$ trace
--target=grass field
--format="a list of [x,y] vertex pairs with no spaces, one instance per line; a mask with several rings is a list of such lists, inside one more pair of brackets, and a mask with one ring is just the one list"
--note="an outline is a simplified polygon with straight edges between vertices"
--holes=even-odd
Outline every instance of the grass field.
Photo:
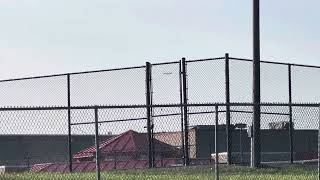
[[[312,180],[317,179],[318,175],[316,169],[296,165],[291,167],[283,168],[266,168],[255,170],[245,167],[239,167],[233,166],[229,167],[225,166],[220,167],[220,172],[221,176],[220,179],[241,180],[255,179],[262,180],[276,180],[280,179],[287,180],[296,180],[300,179],[305,180]],[[141,180],[145,180],[149,179],[154,180],[178,180],[182,179],[199,180],[214,179],[214,173],[210,167],[189,167],[187,168],[181,167],[179,168],[162,169],[142,170],[128,170],[103,172],[101,175],[102,179]],[[95,173],[66,174],[40,174],[25,173],[21,174],[10,174],[0,175],[0,180],[21,180],[46,180],[53,179],[82,180],[95,179]]]

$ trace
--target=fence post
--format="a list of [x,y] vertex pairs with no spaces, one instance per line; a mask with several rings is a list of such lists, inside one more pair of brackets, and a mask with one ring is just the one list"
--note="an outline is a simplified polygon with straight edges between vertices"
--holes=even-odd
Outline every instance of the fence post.
[[148,160],[149,168],[151,168],[155,165],[153,164],[154,160],[153,155],[152,140],[152,133],[151,116],[151,106],[150,108],[151,102],[151,82],[150,84],[151,76],[150,77],[151,69],[151,64],[148,62],[146,62],[146,97],[147,115],[147,130],[148,148]]
[[99,139],[99,133],[98,116],[98,107],[96,107],[94,108],[95,120],[95,140],[96,152],[95,156],[96,160],[96,179],[99,180],[101,179],[100,174],[100,156]]
[[67,92],[68,108],[68,149],[69,165],[69,171],[71,174],[72,170],[72,145],[71,128],[71,92],[70,87],[71,89],[70,84],[70,74],[67,74]]
[[293,145],[293,141],[294,129],[292,113],[292,79],[291,66],[289,63],[288,68],[288,82],[289,98],[289,132],[290,148],[290,163],[293,164],[293,150],[294,152]]
[[117,169],[117,151],[114,151],[114,169]]
[[[150,107],[150,111],[151,115],[150,113],[151,130],[151,139],[152,155],[152,167],[155,167],[156,165],[155,159],[156,161],[155,155],[156,153],[154,143],[154,121],[153,116],[154,114],[153,107]],[[152,80],[153,82],[152,77],[153,79],[152,74],[152,64],[150,64],[149,80],[150,88],[150,105],[153,105],[153,85]]]
[[226,127],[227,145],[227,164],[230,165],[232,164],[232,135],[230,119],[230,84],[229,65],[229,55],[227,52],[225,55],[225,85],[226,109]]
[[[180,96],[180,105],[181,121],[181,150],[182,154],[184,154],[185,150],[184,137],[184,121],[183,123],[184,118],[183,109],[184,111],[183,105],[182,107],[183,101],[183,90],[181,89],[183,89],[182,85],[183,87],[182,78],[182,66],[181,68],[182,64],[180,59],[179,64],[179,80]],[[183,162],[185,157],[183,156]]]
[[219,145],[218,138],[218,133],[219,127],[218,129],[219,111],[218,113],[219,109],[217,105],[215,107],[215,179],[218,180],[219,180],[219,156],[218,143]]
[[185,146],[184,157],[184,165],[187,166],[189,165],[189,145],[188,128],[188,105],[187,88],[187,68],[186,59],[184,58],[182,58],[182,72],[183,90],[183,100],[184,106],[183,104],[184,110],[184,142]]

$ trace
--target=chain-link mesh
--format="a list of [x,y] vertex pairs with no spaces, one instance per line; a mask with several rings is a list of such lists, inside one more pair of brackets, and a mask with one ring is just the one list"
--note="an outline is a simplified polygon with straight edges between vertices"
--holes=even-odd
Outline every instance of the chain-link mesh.
[[232,144],[231,148],[232,154],[231,153],[232,162],[236,164],[243,165],[248,165],[250,164],[251,154],[251,141],[250,128],[252,127],[253,113],[253,106],[231,106],[230,108],[231,120],[230,119],[231,125],[231,138]]
[[[209,165],[213,164],[211,158],[211,154],[215,152],[214,135],[215,116],[216,112],[215,111],[215,107],[188,107],[189,133],[189,146],[190,152],[189,150],[191,160],[191,164],[195,165],[198,163]],[[221,140],[221,142],[225,142],[225,140]]]
[[[313,160],[317,159],[318,155],[318,151],[317,147],[318,139],[319,117],[319,107],[293,107],[293,114],[292,112],[293,120],[293,128],[294,126],[293,140],[294,160],[299,161],[304,161]],[[302,147],[301,144],[305,144]]]
[[[226,58],[218,58],[204,60],[187,61],[186,71],[182,73],[183,63],[177,62],[150,65],[150,72],[145,66],[112,70],[78,73],[12,80],[0,81],[0,134],[0,170],[5,172],[0,178],[50,179],[78,179],[95,179],[100,171],[102,179],[131,179],[129,178],[150,179],[157,177],[168,179],[178,177],[182,179],[212,179],[215,173],[224,178],[244,177],[248,179],[263,176],[277,179],[292,175],[291,169],[306,178],[313,179],[316,172],[319,117],[318,90],[317,81],[318,68],[298,65],[265,62],[261,62],[261,101],[277,104],[261,104],[260,134],[261,158],[262,167],[268,167],[260,170],[248,170],[251,160],[253,110],[252,97],[252,61],[229,58],[229,75],[226,71]],[[227,97],[227,76],[230,81],[230,104],[225,104]],[[235,166],[226,166],[229,156]],[[147,89],[147,79],[150,78],[150,89]],[[7,174],[6,172],[14,172],[19,174]],[[228,116],[230,106],[230,125]],[[315,104],[303,104],[311,101]],[[231,156],[227,155],[229,147]],[[228,148],[228,140],[232,142]]]
[[67,134],[68,130],[67,114],[67,110],[2,110],[0,113],[0,141],[1,145],[0,152],[0,162],[2,167],[1,171],[12,172],[28,172],[32,173],[37,169],[36,165],[51,163],[64,163],[68,162],[68,148],[67,144],[68,138]]
[[[263,170],[258,171],[240,172],[238,177],[250,179],[251,178],[264,179],[283,179],[292,177],[293,171],[302,171],[297,173],[295,178],[300,179],[313,179],[317,178],[318,148],[319,109],[318,105],[310,106],[308,105],[292,106],[292,115],[290,112],[290,105],[270,104],[271,105],[261,106],[261,128],[260,132],[261,160],[261,165],[262,169],[269,169],[270,173],[263,172]],[[232,136],[232,155],[233,163],[238,164],[243,164],[238,168],[245,170],[242,165],[250,165],[252,133],[251,129],[253,117],[253,106],[231,106],[231,122],[233,131]],[[235,170],[221,164],[219,175],[223,178],[228,178],[235,177],[233,174]],[[292,134],[290,133],[290,116],[292,116],[293,124]],[[290,161],[292,155],[294,166]],[[224,157],[223,151],[220,156]],[[290,140],[292,137],[292,145]]]
[[115,170],[119,170],[132,169],[147,164],[148,152],[148,140],[146,132],[147,131],[146,124],[146,108],[128,108],[124,109],[118,108],[113,109],[98,109],[99,134],[100,138],[103,135],[108,135],[112,138],[105,140],[100,139],[100,160],[101,164],[100,167],[102,172],[106,171]]
[[285,103],[289,102],[289,88],[288,65],[277,64],[267,63],[261,63],[261,78],[260,76],[261,82],[261,102],[269,102],[276,103],[278,102]]
[[182,90],[181,89],[181,76],[180,63],[171,63],[169,64],[165,64],[153,65],[151,70],[152,74],[151,76],[152,80],[152,95],[153,103],[155,104],[180,103]]
[[[204,177],[212,177],[218,170],[221,177],[231,178],[238,174],[244,177],[248,178],[254,175],[259,176],[262,172],[249,171],[245,173],[225,165],[227,162],[226,105],[204,104],[188,105],[188,136],[184,135],[183,112],[180,105],[160,105],[152,107],[151,126],[148,127],[147,106],[113,106],[109,108],[104,106],[72,107],[71,112],[71,151],[72,160],[70,165],[68,150],[67,122],[68,118],[67,109],[60,108],[48,110],[37,108],[31,110],[19,109],[0,109],[2,126],[7,127],[6,132],[2,132],[1,140],[2,146],[0,160],[14,171],[31,172],[25,176],[36,176],[46,172],[51,177],[70,179],[80,177],[92,179],[96,177],[96,161],[100,164],[101,179],[107,179],[113,177],[121,177],[118,173],[122,170],[132,173],[144,172],[151,167],[160,168],[165,172],[173,168],[181,172],[192,171],[192,167],[201,167]],[[295,164],[307,169],[311,177],[315,176],[315,163],[317,163],[317,141],[319,121],[319,107],[307,105],[292,106],[292,114],[290,114],[289,105],[272,104],[261,106],[261,164],[270,168],[290,169],[290,142],[289,121],[291,115],[293,120],[293,155]],[[243,169],[250,164],[251,152],[251,133],[249,129],[252,124],[252,105],[240,105],[230,105],[231,118],[232,156],[233,162]],[[190,170],[178,168],[184,165],[185,147],[189,148]],[[193,178],[187,173],[179,176],[186,178]],[[72,170],[75,175],[68,174],[71,164]],[[184,144],[184,138],[188,138],[188,144]],[[97,157],[96,140],[99,148]],[[150,137],[147,128],[151,129]],[[156,172],[151,176],[158,176]],[[18,132],[19,128],[25,131]],[[19,121],[10,125],[13,121]],[[215,170],[209,170],[216,166]],[[25,125],[24,122],[31,122]]]
[[230,70],[229,74],[230,78],[230,101],[233,102],[252,102],[252,84],[253,80],[252,75],[252,62],[245,61],[241,61],[230,59]]
[[320,101],[320,97],[319,93],[320,89],[320,84],[316,83],[320,74],[320,70],[319,68],[315,68],[299,66],[292,66],[292,96],[293,102],[297,103],[310,102],[318,102]]
[[139,68],[125,69],[111,71],[107,71],[90,73],[78,74],[74,74],[70,76],[71,100],[71,105],[76,106],[82,106],[104,104],[104,105],[123,104],[145,104],[145,68],[143,67]]
[[0,107],[17,106],[62,106],[67,105],[67,76],[55,76],[53,77],[39,78],[22,80],[12,81],[8,81],[0,82],[0,99],[1,97]]
[[225,102],[225,59],[217,59],[219,60],[197,61],[192,61],[187,63],[187,71],[188,95],[188,99],[189,103],[196,103],[219,102]]
[[180,107],[160,107],[158,108],[153,108],[153,135],[154,139],[153,143],[155,162],[155,167],[169,167],[173,165],[183,165],[183,154],[184,153],[183,140],[184,136],[183,131],[182,120],[181,115],[182,115]]

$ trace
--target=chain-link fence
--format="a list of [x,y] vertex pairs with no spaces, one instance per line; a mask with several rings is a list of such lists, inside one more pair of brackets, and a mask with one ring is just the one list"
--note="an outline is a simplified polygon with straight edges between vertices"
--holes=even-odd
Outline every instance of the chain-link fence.
[[[240,169],[251,164],[251,129],[253,118],[252,91],[252,61],[247,59],[231,58],[227,53],[225,57],[206,59],[190,60],[153,64],[148,63],[144,66],[26,78],[4,80],[0,81],[0,119],[1,135],[0,162],[1,172],[22,172],[23,176],[27,171],[31,175],[48,173],[65,179],[79,177],[93,179],[97,177],[107,178],[120,177],[122,170],[130,171],[135,178],[151,172],[144,169],[157,169],[151,173],[167,172],[182,177],[191,177],[199,171],[207,177],[214,178],[214,168],[219,169],[221,177],[236,175],[247,169]],[[261,61],[261,98],[263,102],[272,104],[261,104],[261,125],[260,136],[262,165],[272,172],[274,168],[291,167],[295,164],[309,164],[305,168],[313,174],[318,155],[317,142],[319,122],[318,102],[319,96],[317,92],[320,87],[315,81],[320,67]]]
[[[4,80],[0,80],[0,89],[1,107],[16,106],[67,106],[69,102],[71,106],[104,105],[141,104],[145,104],[146,82],[146,66],[133,67],[85,72],[61,74],[55,75]],[[248,59],[233,58],[228,56],[208,59],[190,60],[185,60],[184,64],[180,61],[152,64],[150,68],[151,89],[153,104],[180,103],[184,92],[183,87],[183,67],[185,70],[185,75],[187,86],[187,95],[189,103],[234,102],[252,102],[252,61]],[[312,66],[262,61],[261,64],[261,98],[262,102],[275,103],[314,103],[318,102],[320,98],[318,94],[320,87],[316,82],[317,78],[320,73],[320,67],[316,66]]]
[[[71,179],[80,177],[94,179],[123,178],[121,171],[137,176],[149,169],[156,169],[154,176],[169,172],[173,177],[190,178],[194,177],[188,172],[197,169],[196,176],[210,178],[219,177],[227,179],[239,176],[245,178],[261,177],[274,178],[285,177],[286,171],[289,177],[291,169],[295,175],[305,176],[310,179],[317,177],[318,149],[319,104],[261,104],[261,153],[262,169],[254,171],[244,168],[250,165],[252,134],[250,130],[252,123],[252,104],[236,103],[229,104],[187,104],[187,130],[184,124],[184,111],[180,110],[184,105],[179,104],[155,105],[150,106],[142,105],[118,106],[86,106],[56,107],[0,108],[0,115],[2,126],[7,127],[7,135],[1,137],[2,151],[1,163],[8,164],[6,171],[25,172],[20,174],[26,176],[45,176],[59,178]],[[230,106],[231,120],[232,153],[230,157],[234,166],[228,166],[226,123],[227,106]],[[69,161],[67,127],[69,109],[71,113],[71,161]],[[292,115],[295,129],[291,132],[288,122]],[[292,167],[303,170],[301,175],[297,174]],[[14,134],[20,128],[25,130],[20,135]],[[291,153],[290,136],[293,136],[293,148]],[[181,173],[175,175],[170,169]],[[22,128],[29,123],[28,129]],[[187,147],[188,155],[184,154]],[[293,157],[294,165],[290,164]],[[292,107],[292,113],[290,116],[290,107]],[[187,165],[190,169],[182,168]],[[185,158],[189,158],[186,165]],[[24,120],[18,124],[18,120]],[[15,125],[9,127],[10,123]],[[304,171],[310,173],[305,175]],[[273,170],[277,175],[272,174]],[[147,111],[152,111],[151,115]],[[56,125],[61,123],[61,127]],[[187,137],[185,133],[188,129]]]

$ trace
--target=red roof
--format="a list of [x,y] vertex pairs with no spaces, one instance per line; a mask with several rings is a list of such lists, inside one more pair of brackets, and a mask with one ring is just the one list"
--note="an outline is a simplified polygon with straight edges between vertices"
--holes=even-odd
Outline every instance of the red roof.
[[[114,152],[121,153],[142,153],[146,154],[148,151],[148,141],[147,134],[145,133],[139,133],[132,130],[130,130],[126,132],[102,142],[99,146],[100,152],[101,154],[116,153]],[[180,150],[168,144],[163,142],[156,139],[153,139],[154,145],[156,152],[155,151],[156,155],[158,150],[159,153],[168,152],[178,155]],[[79,152],[74,155],[74,159],[77,159],[89,157],[94,157],[96,150],[95,146],[91,146],[91,147],[85,149]]]

